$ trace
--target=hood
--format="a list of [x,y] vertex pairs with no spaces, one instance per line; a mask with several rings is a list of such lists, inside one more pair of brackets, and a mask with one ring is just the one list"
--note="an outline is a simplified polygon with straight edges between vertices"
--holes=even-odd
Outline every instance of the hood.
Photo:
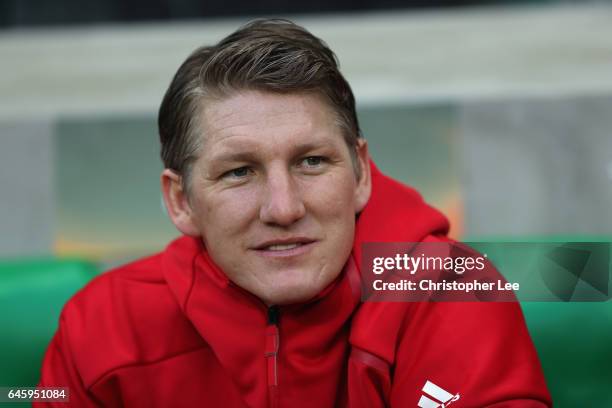
[[356,260],[361,260],[361,244],[369,242],[419,242],[431,235],[447,235],[449,228],[449,222],[442,213],[427,204],[416,190],[397,181],[383,174],[374,163],[370,162],[372,182],[372,191],[370,199],[358,218],[353,248],[353,253]]

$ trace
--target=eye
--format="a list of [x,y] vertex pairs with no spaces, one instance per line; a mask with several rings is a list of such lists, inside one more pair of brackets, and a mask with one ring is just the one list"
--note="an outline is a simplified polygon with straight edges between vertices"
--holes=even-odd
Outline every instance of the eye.
[[303,159],[302,162],[306,167],[315,167],[319,166],[323,163],[325,159],[321,156],[310,156]]
[[221,176],[224,178],[230,178],[239,179],[244,178],[249,175],[252,170],[248,167],[247,166],[243,166],[243,167],[236,168],[226,172]]

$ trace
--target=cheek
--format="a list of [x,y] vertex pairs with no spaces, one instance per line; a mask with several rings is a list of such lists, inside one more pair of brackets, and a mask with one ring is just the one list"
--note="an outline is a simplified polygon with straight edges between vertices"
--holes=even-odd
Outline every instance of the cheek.
[[199,200],[196,213],[201,232],[203,236],[221,240],[229,238],[233,239],[233,235],[242,231],[247,227],[257,213],[256,204],[256,199],[254,191],[235,189],[212,193],[204,196]]
[[345,219],[350,219],[354,218],[355,210],[355,192],[356,184],[352,174],[340,174],[322,175],[320,180],[316,180],[305,188],[305,196],[311,205],[319,215],[335,219],[338,221]]

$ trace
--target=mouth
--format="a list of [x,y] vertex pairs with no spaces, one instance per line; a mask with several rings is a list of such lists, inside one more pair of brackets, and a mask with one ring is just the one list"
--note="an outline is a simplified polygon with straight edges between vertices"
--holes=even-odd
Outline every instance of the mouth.
[[271,245],[264,248],[263,247],[264,250],[275,251],[281,251],[296,248],[304,244],[300,243],[295,243],[293,244],[281,244]]
[[314,245],[317,242],[313,239],[297,237],[299,238],[293,238],[281,240],[275,240],[267,241],[253,248],[260,255],[271,257],[284,257],[300,255],[309,251]]

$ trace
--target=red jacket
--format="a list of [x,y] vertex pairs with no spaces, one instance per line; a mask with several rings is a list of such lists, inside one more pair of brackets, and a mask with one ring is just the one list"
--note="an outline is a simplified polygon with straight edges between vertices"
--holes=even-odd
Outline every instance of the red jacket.
[[[415,191],[392,180],[373,168],[373,196],[358,219],[353,252],[342,274],[316,298],[304,304],[267,308],[260,300],[230,282],[212,262],[199,239],[183,237],[172,242],[164,252],[100,275],[69,301],[62,312],[59,329],[48,348],[42,368],[41,386],[70,386],[70,406],[191,407],[434,407],[432,400],[456,407],[549,407],[550,399],[536,354],[517,303],[360,303],[360,243],[374,241],[419,241],[446,234],[447,222],[441,214],[426,205]],[[53,406],[39,402],[33,406]]]

